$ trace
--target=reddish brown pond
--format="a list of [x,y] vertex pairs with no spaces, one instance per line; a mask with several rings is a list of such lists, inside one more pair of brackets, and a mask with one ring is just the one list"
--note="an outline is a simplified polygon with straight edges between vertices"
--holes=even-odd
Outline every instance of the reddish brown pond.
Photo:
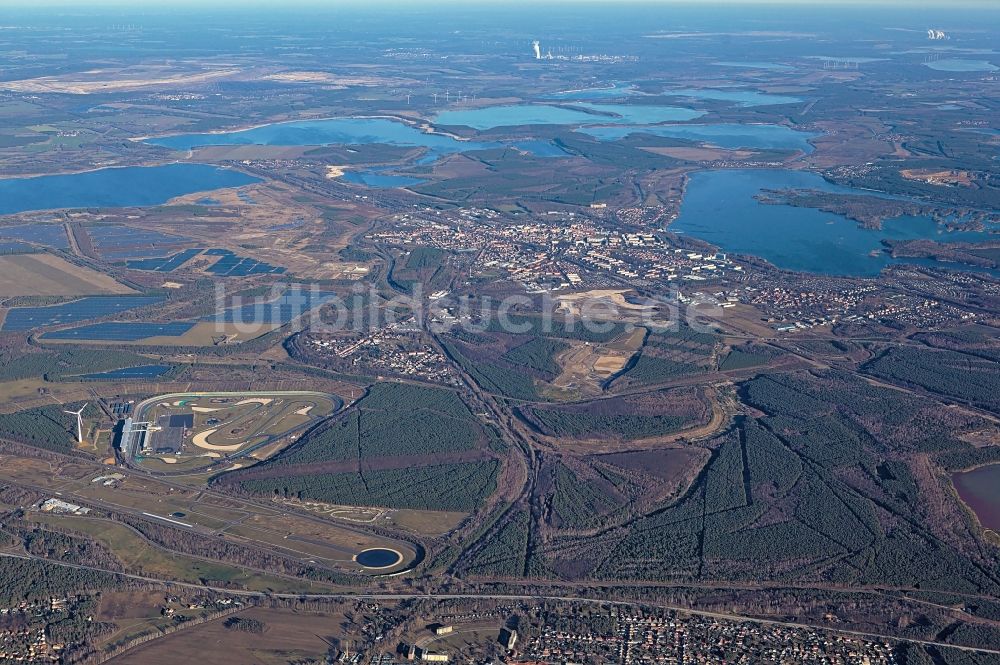
[[1000,531],[1000,464],[995,464],[976,469],[972,471],[954,474],[952,479],[961,499],[973,510],[983,526],[996,531]]

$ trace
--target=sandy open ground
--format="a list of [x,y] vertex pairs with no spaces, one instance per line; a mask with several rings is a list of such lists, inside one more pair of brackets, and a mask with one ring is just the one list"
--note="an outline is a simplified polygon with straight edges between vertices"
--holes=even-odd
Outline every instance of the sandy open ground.
[[121,284],[112,278],[85,267],[78,266],[52,254],[42,253],[0,256],[0,296],[28,296],[114,294],[133,294],[133,290]]

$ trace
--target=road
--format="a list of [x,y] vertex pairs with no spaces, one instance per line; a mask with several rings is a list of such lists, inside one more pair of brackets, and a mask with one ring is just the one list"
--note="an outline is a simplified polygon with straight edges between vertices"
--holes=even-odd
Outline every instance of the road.
[[[527,602],[570,602],[601,606],[628,607],[642,607],[664,609],[692,616],[796,629],[815,630],[862,639],[913,644],[958,650],[969,653],[1000,656],[1000,650],[981,647],[960,646],[937,641],[898,637],[880,633],[834,628],[824,625],[768,619],[737,614],[699,610],[663,603],[624,601],[574,596],[531,594],[452,593],[343,593],[309,594],[270,593],[236,590],[165,580],[132,574],[114,573],[124,578],[152,584],[159,584],[202,591],[211,591],[230,596],[249,598],[269,598],[315,600],[352,600],[397,601],[421,599],[442,601],[483,599],[496,601]],[[36,560],[63,567],[98,572],[108,572],[96,567],[52,561],[31,555],[0,552],[0,558],[13,558],[23,560]]]

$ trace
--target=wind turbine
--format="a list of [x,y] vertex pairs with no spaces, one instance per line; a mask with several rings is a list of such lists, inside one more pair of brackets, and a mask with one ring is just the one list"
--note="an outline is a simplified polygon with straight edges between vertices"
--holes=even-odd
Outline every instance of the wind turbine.
[[77,411],[69,411],[67,410],[63,412],[70,415],[75,415],[77,422],[77,440],[80,444],[84,443],[82,432],[82,413],[88,405],[86,403]]

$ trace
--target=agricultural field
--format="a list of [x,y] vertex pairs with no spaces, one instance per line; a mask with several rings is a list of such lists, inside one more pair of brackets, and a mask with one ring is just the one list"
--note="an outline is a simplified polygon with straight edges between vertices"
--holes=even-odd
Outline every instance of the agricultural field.
[[136,406],[133,421],[144,425],[133,425],[133,431],[123,434],[123,454],[140,468],[156,463],[158,471],[163,465],[176,465],[189,473],[204,466],[219,470],[247,463],[234,461],[249,457],[251,463],[274,454],[294,441],[302,432],[332,415],[340,406],[340,400],[328,394],[305,392],[286,392],[282,393],[199,393],[166,395],[152,398]]
[[343,615],[295,610],[249,608],[237,614],[239,618],[252,621],[261,628],[252,632],[236,629],[224,619],[211,622],[197,627],[182,635],[170,636],[140,647],[118,658],[115,662],[124,665],[174,665],[178,662],[255,663],[270,665],[292,662],[322,661],[330,647],[328,640],[337,626],[344,622]]
[[88,268],[75,265],[56,255],[44,253],[5,255],[0,256],[0,297],[23,296],[63,296],[109,294],[130,294],[135,292],[111,277]]

